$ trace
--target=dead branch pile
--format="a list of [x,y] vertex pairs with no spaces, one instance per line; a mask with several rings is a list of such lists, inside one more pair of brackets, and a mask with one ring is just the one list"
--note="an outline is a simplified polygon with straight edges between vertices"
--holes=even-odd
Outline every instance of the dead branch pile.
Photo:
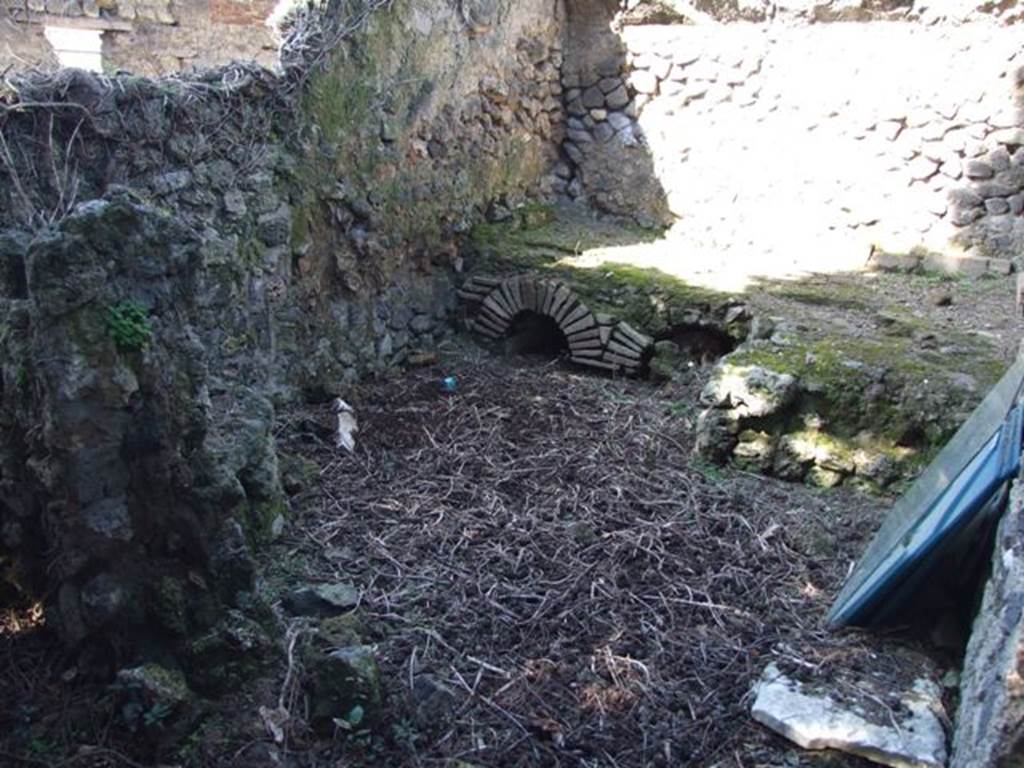
[[[320,482],[302,519],[305,578],[353,578],[365,587],[364,614],[379,650],[395,722],[400,726],[390,764],[450,764],[451,759],[486,765],[692,765],[735,764],[734,753],[754,742],[772,743],[748,721],[748,689],[770,659],[817,667],[871,653],[861,636],[830,637],[821,628],[822,617],[849,564],[874,525],[877,503],[856,495],[825,494],[760,478],[695,467],[690,444],[694,387],[665,396],[642,383],[582,376],[553,364],[522,367],[465,360],[454,370],[435,368],[375,388],[354,401],[361,425],[361,445],[354,456],[336,454],[326,445],[281,437],[322,464]],[[457,693],[454,710],[411,738],[406,724],[415,719],[415,679],[423,673],[438,677]],[[438,380],[453,371],[461,378],[457,396],[441,395]]]

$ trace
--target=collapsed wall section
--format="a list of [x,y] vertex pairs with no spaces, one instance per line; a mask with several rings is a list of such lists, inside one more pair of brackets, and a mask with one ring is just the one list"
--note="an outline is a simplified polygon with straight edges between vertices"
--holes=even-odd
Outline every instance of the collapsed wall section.
[[544,176],[555,159],[559,109],[560,20],[549,2],[431,2],[341,2],[316,28],[303,16],[283,74],[238,64],[191,79],[99,78],[80,71],[15,77],[0,117],[0,347],[0,550],[6,578],[47,599],[48,618],[70,644],[95,659],[125,663],[139,656],[174,658],[199,688],[211,691],[235,678],[228,668],[257,660],[269,615],[258,604],[252,548],[279,533],[289,511],[273,436],[276,403],[343,393],[362,376],[400,366],[413,349],[429,350],[445,332],[444,318],[454,304],[455,237],[496,200],[507,206],[544,191]]

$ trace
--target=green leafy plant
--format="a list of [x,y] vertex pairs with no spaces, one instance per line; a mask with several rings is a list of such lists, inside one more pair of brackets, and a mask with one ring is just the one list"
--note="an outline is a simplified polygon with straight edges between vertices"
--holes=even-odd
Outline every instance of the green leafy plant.
[[107,328],[119,349],[123,351],[138,351],[144,349],[151,339],[152,333],[146,309],[137,303],[130,301],[123,301],[108,307],[106,318]]

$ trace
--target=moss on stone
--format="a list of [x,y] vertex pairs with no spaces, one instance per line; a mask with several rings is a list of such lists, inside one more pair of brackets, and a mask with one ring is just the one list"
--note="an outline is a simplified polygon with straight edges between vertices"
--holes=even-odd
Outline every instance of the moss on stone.
[[766,288],[769,294],[785,300],[818,306],[831,307],[854,310],[871,311],[875,300],[871,295],[870,290],[867,286],[855,286],[848,281],[822,283],[805,282],[801,283],[777,283]]
[[[491,268],[506,271],[523,267],[541,266],[560,259],[566,255],[577,255],[596,248],[622,246],[654,241],[662,234],[660,230],[643,229],[631,223],[593,219],[588,215],[562,208],[528,205],[515,211],[511,219],[501,222],[478,222],[469,233],[469,241],[475,248],[481,268]],[[543,211],[543,218],[531,215],[538,210]]]
[[318,636],[330,647],[338,648],[361,645],[363,641],[364,628],[361,620],[355,611],[337,616],[323,619],[320,623],[318,630]]
[[[794,376],[801,384],[802,395],[797,406],[758,425],[803,443],[817,456],[815,465],[830,472],[848,473],[854,465],[870,464],[881,456],[900,468],[900,474],[908,475],[928,461],[954,432],[980,395],[956,387],[949,378],[952,373],[970,374],[977,382],[981,393],[996,383],[1006,366],[991,345],[973,339],[973,353],[923,350],[908,333],[872,338],[833,335],[814,338],[788,337],[783,345],[763,342],[745,344],[727,358],[727,365],[742,366],[753,365]],[[822,423],[809,430],[802,423],[812,412]],[[836,478],[818,472],[820,484],[831,485]]]
[[266,630],[249,616],[239,610],[229,610],[213,629],[190,642],[187,647],[187,654],[190,662],[187,672],[195,687],[202,692],[216,695],[231,689],[254,677],[267,661],[272,644]]
[[319,476],[319,466],[314,462],[304,457],[278,451],[278,457],[282,486],[287,493],[293,494],[298,493],[309,488]]
[[156,582],[151,591],[149,609],[155,620],[162,626],[170,632],[177,635],[185,635],[188,629],[186,593],[181,581],[168,575]]
[[288,508],[286,499],[279,497],[269,499],[251,500],[242,503],[236,510],[235,516],[241,523],[248,539],[254,545],[263,545],[274,539],[279,532],[281,523],[287,519]]

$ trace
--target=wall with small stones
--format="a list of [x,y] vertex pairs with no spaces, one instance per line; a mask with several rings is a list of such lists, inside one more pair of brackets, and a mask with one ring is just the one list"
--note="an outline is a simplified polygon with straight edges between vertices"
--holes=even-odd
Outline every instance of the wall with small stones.
[[34,66],[52,67],[55,63],[52,48],[41,32],[45,26],[101,30],[104,72],[124,71],[152,76],[196,68],[222,65],[235,61],[252,61],[268,67],[277,65],[279,42],[275,29],[267,22],[276,4],[271,0],[185,0],[179,3],[163,0],[30,0],[26,2],[3,0],[0,4],[0,69]]
[[[549,2],[429,2],[358,5],[368,16],[324,19],[324,33],[355,27],[321,56],[314,50],[280,74],[241,63],[186,79],[100,78],[79,71],[13,76],[0,123],[0,405],[0,550],[5,564],[48,595],[48,618],[70,645],[104,659],[115,641],[127,662],[145,647],[175,658],[198,688],[216,692],[206,653],[241,665],[253,661],[232,650],[229,617],[255,612],[253,548],[280,533],[289,513],[273,433],[277,406],[299,400],[346,395],[361,377],[398,370],[414,352],[429,351],[446,335],[455,300],[456,238],[488,210],[510,209],[545,190],[545,175],[558,156],[560,23]],[[134,349],[119,344],[113,311],[128,304],[144,317],[145,343]]]
[[[909,7],[897,14],[815,15],[816,25],[791,14],[770,23],[722,23],[714,18],[699,18],[696,24],[629,24],[623,15],[600,55],[569,55],[563,77],[568,118],[562,173],[566,195],[585,199],[611,212],[635,216],[638,203],[652,220],[669,216],[694,244],[738,255],[816,248],[857,253],[862,262],[873,245],[897,252],[919,248],[1012,258],[1024,248],[1024,120],[1024,56],[1014,15],[923,16]],[[660,194],[633,194],[635,167],[652,170]]]

